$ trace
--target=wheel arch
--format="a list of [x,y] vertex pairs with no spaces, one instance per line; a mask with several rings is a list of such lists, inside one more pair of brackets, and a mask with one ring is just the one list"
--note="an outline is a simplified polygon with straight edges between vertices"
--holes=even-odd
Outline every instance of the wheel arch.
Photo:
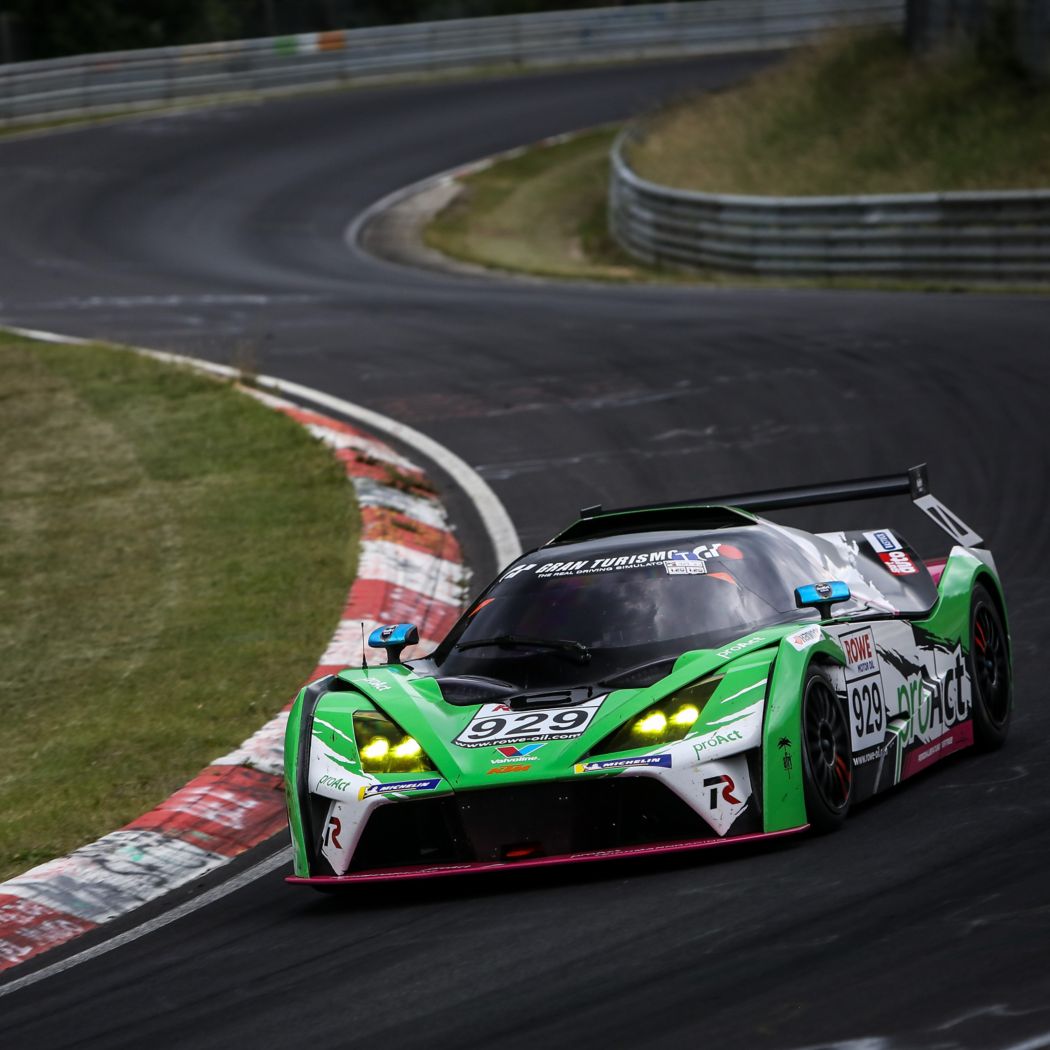
[[763,733],[762,775],[763,824],[767,832],[802,826],[808,822],[803,790],[801,722],[802,689],[812,665],[829,668],[837,688],[846,658],[837,641],[821,630],[818,640],[800,650],[791,643],[789,635],[781,641],[772,669],[766,699]]
[[1001,583],[997,576],[986,567],[982,567],[974,574],[971,591],[978,585],[984,586],[997,610],[1002,620],[1006,636],[1008,658],[1012,670],[1012,659],[1013,655],[1011,634],[1005,599]]

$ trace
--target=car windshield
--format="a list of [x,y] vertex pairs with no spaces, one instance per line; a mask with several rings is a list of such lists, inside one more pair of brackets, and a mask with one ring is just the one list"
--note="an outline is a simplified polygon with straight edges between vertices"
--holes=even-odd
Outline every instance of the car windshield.
[[504,681],[520,689],[559,687],[598,683],[632,668],[674,658],[688,650],[717,647],[763,625],[811,617],[795,608],[793,588],[815,578],[816,569],[795,544],[758,526],[701,533],[657,533],[548,548],[523,557],[480,596],[437,649],[432,658],[441,675],[479,675]]

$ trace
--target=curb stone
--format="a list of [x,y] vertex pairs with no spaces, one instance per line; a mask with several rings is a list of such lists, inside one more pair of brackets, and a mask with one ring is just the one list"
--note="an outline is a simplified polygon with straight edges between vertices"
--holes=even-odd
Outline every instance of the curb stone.
[[[201,876],[280,832],[286,825],[283,786],[283,737],[290,704],[228,755],[221,756],[157,807],[123,827],[62,857],[40,865],[0,885],[0,973],[141,906]],[[470,575],[444,510],[426,476],[413,462],[361,429],[252,388],[242,387],[244,393],[300,422],[333,451],[354,486],[362,516],[359,566],[336,631],[310,679],[341,669],[361,658],[361,628],[367,633],[380,623],[411,620],[419,626],[421,641],[416,653],[429,650],[458,617]]]

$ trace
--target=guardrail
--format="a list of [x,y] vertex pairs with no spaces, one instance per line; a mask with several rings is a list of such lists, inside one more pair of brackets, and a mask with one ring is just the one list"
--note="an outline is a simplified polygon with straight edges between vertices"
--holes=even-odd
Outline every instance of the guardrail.
[[205,97],[338,84],[369,77],[447,72],[488,66],[568,64],[733,50],[782,48],[798,44],[834,26],[902,23],[904,0],[698,0],[690,2],[453,20],[158,49],[88,55],[0,66],[0,124],[176,103]]
[[618,137],[610,153],[609,228],[615,239],[633,256],[650,263],[768,275],[914,277],[941,279],[1044,281],[1050,279],[1050,190],[1032,190],[786,198],[711,194],[674,189],[645,180],[632,171],[624,157],[624,145],[637,129],[628,129]]

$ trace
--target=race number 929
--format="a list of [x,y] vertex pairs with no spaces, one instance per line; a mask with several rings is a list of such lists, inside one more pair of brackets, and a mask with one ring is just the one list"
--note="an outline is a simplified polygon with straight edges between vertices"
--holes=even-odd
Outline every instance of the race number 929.
[[479,747],[518,742],[569,739],[581,736],[596,715],[604,696],[570,708],[555,708],[535,710],[514,710],[503,704],[483,705],[453,742],[462,747]]
[[853,724],[854,748],[858,750],[882,742],[886,726],[886,711],[878,680],[862,683],[857,683],[850,686],[850,706]]

